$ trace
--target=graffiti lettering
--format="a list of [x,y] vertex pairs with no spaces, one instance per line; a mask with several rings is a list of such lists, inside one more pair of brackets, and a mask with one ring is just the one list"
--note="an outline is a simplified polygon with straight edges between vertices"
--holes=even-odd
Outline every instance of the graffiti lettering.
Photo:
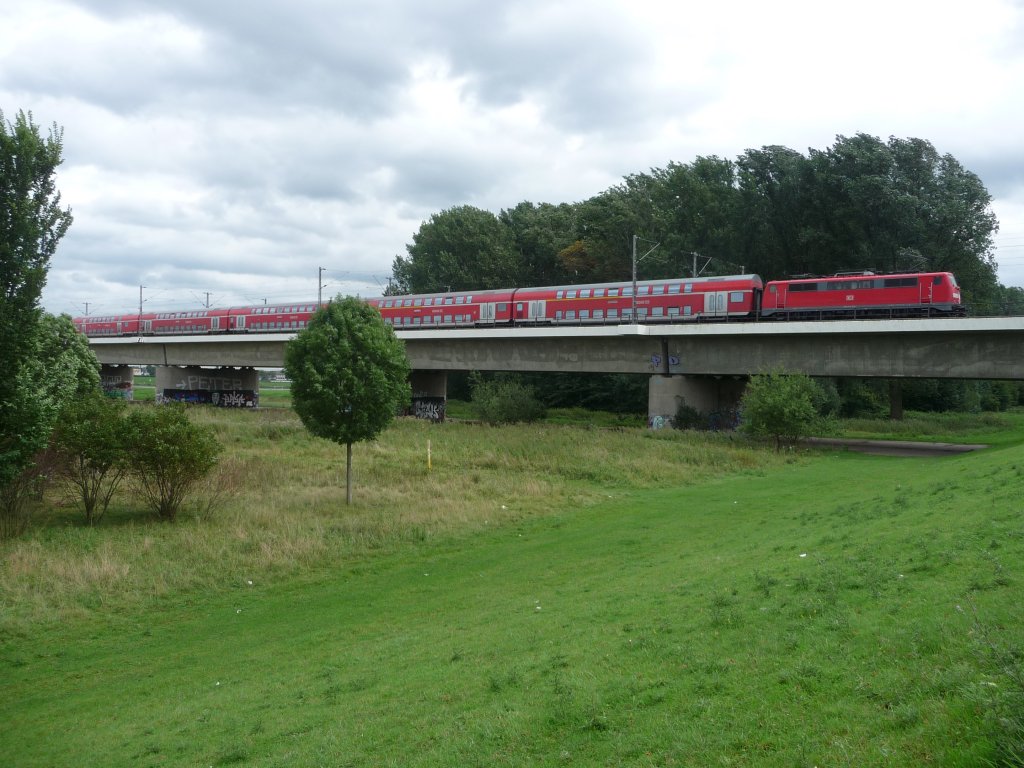
[[445,398],[422,397],[413,399],[413,414],[416,418],[428,420],[435,422],[444,422],[446,413],[446,402]]
[[197,389],[176,389],[165,389],[157,394],[157,402],[181,402],[193,404],[208,404],[221,407],[238,408],[258,408],[259,392],[251,390],[232,390],[228,391]]

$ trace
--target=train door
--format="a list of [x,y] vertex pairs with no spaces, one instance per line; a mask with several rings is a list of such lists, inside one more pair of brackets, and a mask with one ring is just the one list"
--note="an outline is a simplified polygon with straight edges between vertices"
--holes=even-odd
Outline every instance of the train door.
[[728,292],[724,291],[705,292],[705,296],[704,315],[714,317],[723,317],[727,315],[728,307]]
[[482,323],[494,323],[496,314],[496,304],[492,302],[480,304],[480,310],[479,321]]
[[546,320],[546,302],[543,300],[534,300],[529,302],[528,313],[528,319],[533,322],[540,322]]
[[210,330],[213,332],[219,332],[220,328],[220,316],[213,316],[211,319],[211,323]]
[[235,330],[246,330],[246,315],[238,315],[234,317],[235,321]]
[[920,290],[919,288],[920,298],[920,302],[923,304],[931,304],[933,300],[934,285],[936,281],[941,281],[941,277],[937,277],[933,280],[931,277],[919,278]]
[[122,335],[124,331],[123,330],[123,322],[124,321],[118,320],[116,325],[117,331],[117,335]]
[[141,326],[141,333],[146,334],[152,334],[152,319],[143,320]]

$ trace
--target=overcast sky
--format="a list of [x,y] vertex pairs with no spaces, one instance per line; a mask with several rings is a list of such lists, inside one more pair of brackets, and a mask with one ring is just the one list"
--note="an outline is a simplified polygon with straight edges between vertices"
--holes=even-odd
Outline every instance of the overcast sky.
[[861,0],[855,3],[790,0],[718,0],[699,3],[641,0],[491,1],[199,0],[5,0],[0,10],[0,105],[9,121],[21,109],[32,112],[37,125],[63,125],[65,162],[56,181],[76,220],[53,260],[43,303],[52,312],[104,314],[137,311],[140,295],[152,310],[309,299],[316,296],[318,268],[324,267],[325,293],[376,294],[421,223],[433,213],[465,203],[497,212],[523,201],[556,203],[586,200],[631,174],[709,154],[734,159],[746,149],[780,144],[805,153],[856,133],[926,139],[982,177],[1001,225],[996,254],[1003,283],[1024,287],[1024,0]]

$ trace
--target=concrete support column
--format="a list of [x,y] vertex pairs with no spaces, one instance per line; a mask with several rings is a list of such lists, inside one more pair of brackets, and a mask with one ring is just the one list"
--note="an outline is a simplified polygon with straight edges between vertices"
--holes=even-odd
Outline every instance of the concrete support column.
[[447,373],[443,371],[414,370],[411,375],[410,380],[412,391],[412,412],[417,418],[426,419],[436,422],[444,421],[446,413],[447,381]]
[[253,368],[213,368],[160,366],[156,368],[155,383],[157,403],[173,401],[214,405],[222,407],[258,407],[259,395],[259,380],[257,371]]
[[889,379],[889,386],[890,414],[890,420],[903,420],[902,382],[900,379]]
[[678,376],[653,376],[650,381],[649,390],[648,425],[652,428],[670,427],[681,403],[685,403],[707,417],[709,427],[731,429],[734,425],[730,416],[735,412],[746,386],[746,378]]
[[101,387],[107,396],[119,398],[131,401],[133,397],[134,369],[127,365],[101,365]]

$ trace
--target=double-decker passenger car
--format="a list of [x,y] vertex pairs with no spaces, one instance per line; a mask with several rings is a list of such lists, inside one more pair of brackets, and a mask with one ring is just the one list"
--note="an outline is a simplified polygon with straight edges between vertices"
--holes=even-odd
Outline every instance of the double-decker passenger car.
[[514,318],[517,323],[589,324],[632,322],[634,314],[637,322],[674,322],[704,319],[747,319],[756,313],[763,283],[757,275],[637,281],[635,296],[633,282],[623,282],[516,289],[514,296]]
[[964,314],[959,287],[954,276],[948,272],[876,275],[870,271],[852,274],[841,274],[831,277],[805,278],[771,281],[765,287],[761,308],[761,317],[780,319],[817,319],[921,316],[946,313]]
[[416,295],[390,296],[368,299],[368,303],[377,308],[386,322],[398,329],[427,328],[445,328],[502,324],[510,324],[513,289],[473,291],[436,293]]

